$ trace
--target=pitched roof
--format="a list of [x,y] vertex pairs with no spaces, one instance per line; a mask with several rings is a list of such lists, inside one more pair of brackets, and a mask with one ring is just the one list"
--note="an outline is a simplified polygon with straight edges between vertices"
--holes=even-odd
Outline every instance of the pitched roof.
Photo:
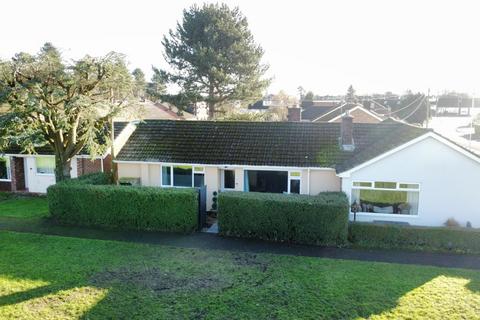
[[340,123],[273,122],[217,121],[189,121],[147,120],[139,124],[117,156],[117,160],[199,164],[276,166],[297,167],[325,167],[336,168],[339,172],[344,171],[428,132],[428,130],[393,121],[387,121],[377,124],[354,124],[355,151],[351,152],[341,150],[339,146]]
[[344,113],[349,110],[358,109],[362,110],[364,113],[368,113],[372,116],[379,118],[381,120],[380,116],[375,114],[367,109],[361,104],[357,103],[345,103],[335,108],[331,108],[328,112],[321,114],[317,117],[313,119],[312,120],[312,121],[317,122],[328,122],[332,121],[336,119]]
[[[127,125],[129,122],[120,121],[118,122],[114,122],[114,138],[116,139],[118,136],[123,130]],[[54,155],[54,152],[49,145],[44,145],[46,146],[37,147],[35,148],[36,154],[41,155]],[[15,146],[10,146],[9,148],[0,151],[0,154],[24,154],[24,153],[21,147],[14,145]],[[87,155],[89,154],[87,150],[83,149],[80,153],[80,155]]]
[[311,106],[303,108],[301,115],[301,119],[303,120],[307,120],[312,121],[318,118],[335,109],[337,107],[327,106]]

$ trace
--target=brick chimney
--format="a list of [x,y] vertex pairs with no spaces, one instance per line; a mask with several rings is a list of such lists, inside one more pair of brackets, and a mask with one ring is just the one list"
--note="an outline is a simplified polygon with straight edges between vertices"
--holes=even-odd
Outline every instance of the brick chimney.
[[349,114],[348,110],[342,117],[341,126],[340,140],[341,146],[344,151],[353,151],[355,148],[353,136],[353,117]]
[[291,107],[289,108],[288,109],[288,113],[287,118],[288,122],[297,122],[301,121],[301,108],[297,107]]

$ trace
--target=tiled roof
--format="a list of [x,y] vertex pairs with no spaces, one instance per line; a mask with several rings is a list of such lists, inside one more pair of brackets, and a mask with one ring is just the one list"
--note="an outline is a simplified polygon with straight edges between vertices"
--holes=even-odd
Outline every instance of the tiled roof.
[[273,122],[192,121],[147,120],[138,125],[118,155],[116,160],[201,164],[245,165],[299,167],[327,167],[336,168],[339,172],[347,170],[365,161],[375,157],[429,131],[424,129],[393,121],[387,121],[377,124],[354,124],[355,151],[351,152],[341,150],[339,146],[340,123]]
[[[118,136],[126,126],[129,123],[127,122],[119,121],[121,122],[114,122],[114,138],[116,139]],[[37,147],[35,150],[37,154],[42,155],[54,155],[53,151],[49,145],[46,145],[41,147]],[[8,149],[0,151],[0,154],[4,153],[5,154],[23,154],[22,150],[23,149],[18,146],[10,146]],[[82,155],[86,155],[89,153],[85,150],[83,150],[79,153]]]
[[326,106],[328,107],[322,106],[321,107],[315,106],[308,106],[310,107],[305,107],[302,112],[301,115],[302,120],[307,120],[312,121],[318,118],[335,109],[337,107]]
[[124,121],[115,121],[114,124],[114,139],[116,139],[125,128],[128,124],[130,122]]

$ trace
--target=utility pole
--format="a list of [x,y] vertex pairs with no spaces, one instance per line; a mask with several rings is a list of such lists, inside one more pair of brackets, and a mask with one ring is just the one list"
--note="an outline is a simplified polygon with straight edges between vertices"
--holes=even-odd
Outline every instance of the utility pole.
[[[472,147],[472,136],[474,129],[473,123],[474,121],[474,117],[471,117],[470,120],[470,125],[469,142],[469,148],[471,151]],[[473,93],[472,98],[472,103],[471,107],[472,111],[474,111],[475,103],[475,93]],[[469,114],[470,115],[471,115],[470,111]]]
[[430,127],[429,126],[430,110],[430,88],[428,88],[427,99],[426,103],[427,111],[426,124],[426,128]]

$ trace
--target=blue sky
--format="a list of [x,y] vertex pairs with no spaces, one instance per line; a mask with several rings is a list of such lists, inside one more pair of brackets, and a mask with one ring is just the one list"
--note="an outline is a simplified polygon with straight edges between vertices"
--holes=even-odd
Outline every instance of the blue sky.
[[[294,95],[299,85],[320,94],[344,93],[351,83],[359,93],[384,92],[388,90],[401,93],[406,90],[425,91],[430,87],[434,93],[444,90],[453,90],[479,93],[480,59],[480,20],[478,16],[480,3],[473,1],[378,1],[368,0],[302,1],[238,1],[224,1],[231,6],[238,6],[247,17],[256,40],[265,50],[264,61],[270,64],[269,76],[275,77],[269,92],[283,89]],[[165,67],[162,55],[161,37],[181,18],[183,9],[198,1],[177,0],[173,1],[72,1],[10,1],[2,5],[0,58],[8,58],[18,51],[36,52],[44,42],[49,41],[60,47],[67,58],[77,58],[85,54],[100,55],[112,50],[127,54],[131,68],[140,67],[149,75],[151,65]]]

